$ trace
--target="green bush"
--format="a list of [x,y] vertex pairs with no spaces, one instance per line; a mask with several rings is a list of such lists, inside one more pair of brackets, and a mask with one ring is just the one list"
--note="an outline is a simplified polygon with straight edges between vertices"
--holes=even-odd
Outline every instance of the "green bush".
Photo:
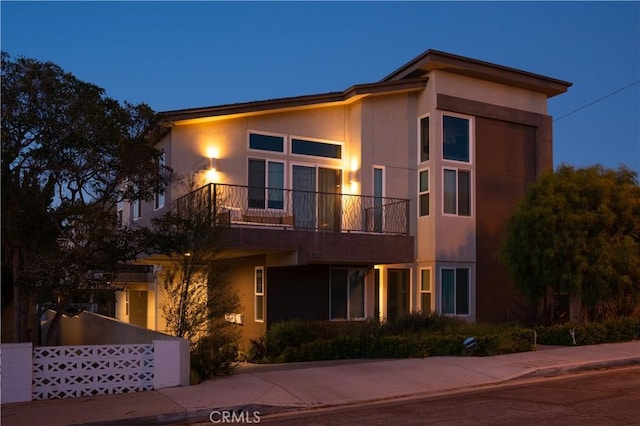
[[[344,321],[340,322],[318,321],[293,321],[276,324],[270,329],[265,340],[267,358],[276,362],[289,362],[363,358],[398,358],[440,356],[481,356],[533,350],[534,331],[510,325],[491,326],[468,323],[461,319],[434,314],[409,314],[393,322],[385,323]],[[477,350],[473,352],[468,351],[463,344],[464,339],[471,336],[476,336],[479,345]]]
[[575,334],[575,345],[585,345],[618,342],[636,340],[640,339],[640,318],[619,318],[596,323],[575,324],[570,322],[560,325],[556,325],[545,327],[536,327],[537,341],[540,344],[551,345],[574,345],[571,335],[571,329]]
[[229,333],[217,333],[200,338],[192,347],[190,359],[191,363],[192,381],[197,383],[217,376],[230,375],[238,364],[237,360],[238,354],[235,336]]

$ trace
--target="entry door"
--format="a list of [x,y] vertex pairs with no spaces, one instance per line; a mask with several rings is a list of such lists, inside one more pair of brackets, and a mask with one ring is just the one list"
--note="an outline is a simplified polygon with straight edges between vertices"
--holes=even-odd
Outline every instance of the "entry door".
[[393,321],[406,314],[409,312],[409,269],[389,269],[387,276],[387,321]]
[[316,228],[316,171],[314,167],[294,165],[292,171],[293,207],[295,226],[301,228]]
[[146,328],[147,328],[147,298],[148,291],[139,291],[129,290],[130,304],[130,310],[129,323]]

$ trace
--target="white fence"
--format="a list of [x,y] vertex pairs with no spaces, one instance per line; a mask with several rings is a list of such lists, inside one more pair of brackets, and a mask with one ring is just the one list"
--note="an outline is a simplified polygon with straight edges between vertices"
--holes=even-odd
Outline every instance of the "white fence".
[[150,390],[154,390],[154,346],[150,344],[127,344],[129,345],[62,346],[38,347],[33,350],[32,398],[35,400],[125,393]]

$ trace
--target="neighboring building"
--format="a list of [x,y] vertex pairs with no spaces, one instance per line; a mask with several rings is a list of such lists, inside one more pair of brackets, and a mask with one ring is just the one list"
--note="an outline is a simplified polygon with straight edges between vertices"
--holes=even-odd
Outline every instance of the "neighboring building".
[[[229,241],[225,254],[233,265],[229,278],[241,296],[242,312],[237,317],[246,340],[264,333],[269,324],[286,319],[336,320],[374,318],[391,319],[411,311],[437,311],[475,321],[504,321],[524,318],[523,300],[497,256],[505,221],[530,183],[543,171],[552,168],[552,119],[547,114],[547,99],[566,92],[570,83],[530,73],[430,49],[377,83],[355,85],[341,92],[163,112],[171,130],[158,146],[165,151],[165,162],[181,177],[195,176],[214,197],[219,222],[227,227]],[[140,282],[119,296],[118,318],[128,320],[125,305],[147,310],[146,327],[162,330],[163,319],[156,315],[162,302],[155,283]],[[120,214],[126,223],[144,223],[151,215],[163,213],[185,194],[184,186],[177,182],[151,202],[125,206]],[[163,263],[151,257],[144,260],[146,264]]]

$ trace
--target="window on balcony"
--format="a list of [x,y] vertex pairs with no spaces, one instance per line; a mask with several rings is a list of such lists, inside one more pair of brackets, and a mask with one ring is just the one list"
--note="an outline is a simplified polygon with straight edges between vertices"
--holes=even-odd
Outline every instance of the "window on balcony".
[[363,319],[365,316],[365,269],[337,268],[332,268],[330,272],[330,320],[344,320]]
[[284,162],[279,162],[260,159],[249,159],[248,168],[249,172],[248,177],[248,206],[251,208],[266,209],[284,209]]
[[469,315],[470,305],[469,287],[470,283],[469,281],[470,275],[468,268],[443,268],[441,271],[441,312],[445,314],[464,315]]
[[321,157],[340,159],[342,158],[342,146],[338,144],[298,139],[291,139],[291,149],[293,154],[298,154]]
[[249,147],[250,149],[266,151],[279,152],[284,152],[284,137],[282,136],[253,133],[249,133]]

